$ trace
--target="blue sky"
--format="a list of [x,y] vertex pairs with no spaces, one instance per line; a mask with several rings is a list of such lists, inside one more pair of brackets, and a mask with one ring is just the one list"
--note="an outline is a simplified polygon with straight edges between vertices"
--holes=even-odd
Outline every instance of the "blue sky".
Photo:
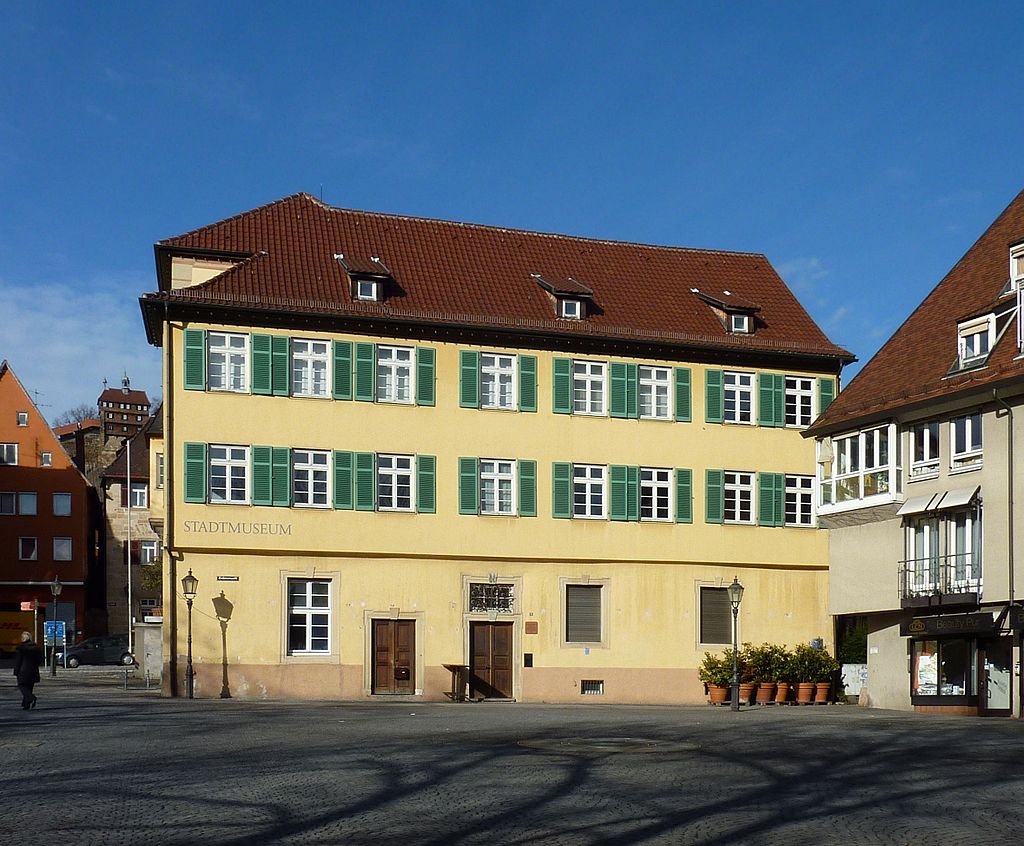
[[5,7],[0,68],[0,349],[49,416],[97,397],[104,377],[116,384],[126,369],[135,386],[160,395],[159,353],[146,344],[137,303],[138,294],[155,288],[152,243],[303,189],[334,205],[624,240],[764,252],[829,336],[866,361],[1024,185],[1019,37],[1024,11],[1020,4],[919,4],[443,3],[390,4],[22,4]]

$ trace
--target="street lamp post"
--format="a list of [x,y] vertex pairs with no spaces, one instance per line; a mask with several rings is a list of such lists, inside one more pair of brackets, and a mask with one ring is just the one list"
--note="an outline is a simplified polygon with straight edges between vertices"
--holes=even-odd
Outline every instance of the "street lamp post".
[[54,624],[52,628],[53,634],[50,657],[51,667],[51,676],[56,676],[56,613],[57,597],[61,594],[63,587],[58,575],[55,575],[54,579],[50,586],[51,591],[53,598],[54,614],[52,620]]
[[738,613],[744,590],[743,586],[735,576],[733,583],[728,587],[728,594],[732,610],[733,622],[733,668],[731,698],[731,708],[734,712],[739,710],[739,679],[738,656]]
[[190,568],[188,573],[181,581],[183,594],[187,603],[187,657],[186,682],[187,698],[192,700],[194,691],[194,675],[192,659],[192,607],[197,592],[198,580]]

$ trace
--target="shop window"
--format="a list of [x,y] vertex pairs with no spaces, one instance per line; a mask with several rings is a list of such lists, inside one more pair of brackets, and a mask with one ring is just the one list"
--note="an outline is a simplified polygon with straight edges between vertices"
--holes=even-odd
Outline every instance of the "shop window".
[[912,659],[912,692],[914,696],[966,696],[976,694],[974,654],[971,641],[964,639],[922,640],[913,642]]

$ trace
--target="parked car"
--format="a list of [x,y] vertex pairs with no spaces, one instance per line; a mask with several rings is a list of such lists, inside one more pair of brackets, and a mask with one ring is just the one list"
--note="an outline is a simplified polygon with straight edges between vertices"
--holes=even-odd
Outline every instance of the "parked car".
[[[125,634],[94,637],[86,639],[66,650],[66,666],[72,668],[77,667],[81,664],[119,664],[127,666],[134,664],[134,657],[128,650],[128,636]],[[58,663],[65,663],[65,655],[59,649],[56,654]]]

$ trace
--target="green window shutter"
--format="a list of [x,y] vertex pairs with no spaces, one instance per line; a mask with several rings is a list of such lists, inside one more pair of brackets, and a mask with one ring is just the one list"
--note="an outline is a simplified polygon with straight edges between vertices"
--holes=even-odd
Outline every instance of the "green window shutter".
[[375,511],[376,505],[375,453],[355,453],[355,509],[363,511]]
[[201,329],[184,329],[184,386],[186,390],[205,390],[206,384],[206,331]]
[[471,408],[479,408],[480,403],[479,390],[479,352],[471,350],[460,350],[460,407]]
[[706,523],[722,523],[724,510],[723,494],[724,474],[722,470],[716,469],[706,469]]
[[776,415],[775,402],[775,374],[758,372],[758,398],[757,421],[760,426],[775,426]]
[[677,366],[674,370],[675,392],[675,419],[680,422],[691,422],[692,416],[691,389],[691,369]]
[[416,404],[423,406],[435,406],[435,349],[427,347],[416,347]]
[[537,516],[536,501],[536,460],[519,460],[517,464],[518,470],[518,511],[520,516],[527,517],[533,517]]
[[290,449],[286,447],[273,447],[272,452],[272,505],[277,506],[291,506],[291,462]]
[[335,508],[351,510],[353,506],[353,453],[345,451],[334,451],[334,488],[333,495]]
[[571,518],[572,494],[572,463],[554,462],[552,466],[552,517],[566,519]]
[[184,489],[184,502],[202,503],[206,501],[207,459],[207,445],[203,443],[185,442],[184,447],[184,468],[185,472]]
[[627,399],[627,383],[628,379],[626,362],[610,362],[609,367],[609,413],[611,417],[624,418],[628,416]]
[[416,459],[417,477],[417,501],[416,505],[418,513],[436,513],[436,457],[432,455],[417,455]]
[[676,521],[680,523],[692,523],[692,471],[688,469],[677,469],[675,471],[675,495]]
[[758,524],[764,526],[775,526],[775,473],[758,473],[758,502],[757,506]]
[[776,374],[774,392],[775,427],[785,427],[785,380],[786,378],[784,374]]
[[459,474],[459,513],[466,515],[475,515],[479,513],[479,480],[478,459],[473,457],[460,457],[458,462]]
[[835,381],[830,378],[822,377],[818,379],[819,395],[819,406],[818,413],[820,414],[824,412],[835,398]]
[[252,393],[258,395],[268,395],[272,394],[271,377],[271,335],[253,333],[251,337],[251,385]]
[[628,473],[629,467],[621,465],[611,465],[609,469],[610,489],[609,516],[612,521],[623,521],[628,520]]
[[719,423],[723,422],[723,371],[708,369],[705,374],[705,416],[706,422]]
[[627,519],[631,521],[639,521],[640,517],[639,512],[639,466],[629,466],[627,469]]
[[519,410],[523,412],[537,412],[537,398],[536,379],[537,357],[530,355],[518,355],[519,397]]
[[336,340],[333,343],[333,397],[338,400],[352,400],[352,342]]
[[639,386],[639,372],[638,365],[634,363],[629,363],[626,367],[626,416],[632,419],[639,419],[639,406],[638,402]]
[[775,491],[775,515],[776,525],[781,527],[785,525],[785,474],[780,473],[776,474]]
[[276,336],[272,337],[271,351],[272,361],[271,373],[272,377],[272,393],[276,396],[290,396],[290,338],[286,336]]
[[572,360],[563,358],[553,358],[553,412],[560,414],[571,414],[573,397],[572,390]]
[[267,506],[272,505],[272,449],[268,446],[252,446],[252,504]]
[[355,345],[355,399],[359,401],[374,401],[375,393],[376,351],[374,344],[358,342]]

